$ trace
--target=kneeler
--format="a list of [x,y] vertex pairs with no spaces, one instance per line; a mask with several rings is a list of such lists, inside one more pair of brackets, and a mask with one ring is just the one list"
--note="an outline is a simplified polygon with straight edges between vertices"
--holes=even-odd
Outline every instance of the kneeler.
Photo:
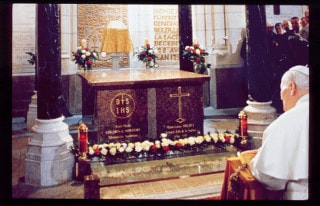
[[248,164],[255,155],[257,151],[251,151],[240,155],[240,157],[234,157],[228,158],[226,166],[224,180],[221,193],[221,200],[281,200],[283,193],[283,191],[275,191],[266,189],[264,185],[262,185],[259,181],[255,179],[250,170]]

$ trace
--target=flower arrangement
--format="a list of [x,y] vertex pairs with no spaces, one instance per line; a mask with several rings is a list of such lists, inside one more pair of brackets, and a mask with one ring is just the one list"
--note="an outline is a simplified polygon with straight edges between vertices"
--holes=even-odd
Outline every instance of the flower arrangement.
[[77,64],[82,68],[89,69],[92,67],[93,62],[99,58],[99,54],[96,50],[92,50],[88,49],[85,38],[83,39],[80,46],[78,46],[77,50],[74,52],[72,52],[73,58],[72,60],[76,62],[74,63]]
[[208,55],[208,51],[207,53],[204,48],[198,43],[196,39],[193,40],[193,45],[191,46],[186,46],[184,50],[183,49],[183,54],[182,54],[184,59],[186,58],[191,61],[194,62],[194,69],[196,73],[204,73],[206,69],[206,66],[204,65],[205,61],[205,59],[204,57]]
[[[89,160],[95,157],[117,163],[119,160],[124,161],[131,157],[135,157],[136,158],[141,156],[155,158],[164,158],[167,153],[176,151],[182,153],[190,151],[197,151],[202,150],[211,145],[217,148],[225,150],[227,145],[232,145],[240,149],[248,149],[243,147],[242,142],[243,140],[238,133],[233,134],[227,130],[225,132],[219,133],[217,130],[213,133],[209,133],[205,135],[190,136],[190,137],[175,139],[168,137],[167,133],[162,133],[159,139],[152,141],[148,140],[132,142],[117,142],[94,144],[89,145],[87,154],[86,155]],[[71,148],[72,153],[79,156],[79,152],[77,147],[73,147],[75,148]]]
[[146,37],[144,46],[141,46],[138,51],[133,54],[136,55],[137,55],[139,61],[144,61],[142,62],[146,63],[146,68],[156,67],[160,67],[159,66],[156,62],[156,58],[157,58],[156,54],[156,50],[150,47],[150,44],[148,39]]

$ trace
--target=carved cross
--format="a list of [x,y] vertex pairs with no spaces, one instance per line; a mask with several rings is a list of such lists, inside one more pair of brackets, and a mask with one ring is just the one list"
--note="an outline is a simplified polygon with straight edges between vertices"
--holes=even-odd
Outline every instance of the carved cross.
[[187,120],[183,118],[182,115],[182,97],[185,97],[190,96],[190,93],[182,93],[181,90],[181,86],[179,86],[178,89],[178,94],[170,94],[170,97],[177,97],[178,99],[178,108],[179,114],[178,119],[175,120],[176,122],[181,123]]

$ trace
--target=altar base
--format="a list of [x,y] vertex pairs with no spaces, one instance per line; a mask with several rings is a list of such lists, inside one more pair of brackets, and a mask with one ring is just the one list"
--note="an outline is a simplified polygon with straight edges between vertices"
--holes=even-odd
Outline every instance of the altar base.
[[25,180],[26,184],[38,186],[51,186],[61,184],[71,180],[72,178],[72,169],[74,162],[74,158],[69,148],[73,145],[73,139],[69,134],[68,125],[63,122],[64,118],[62,115],[60,118],[45,120],[36,119],[35,124],[32,129],[34,133],[33,136],[28,144],[28,148],[25,161]]

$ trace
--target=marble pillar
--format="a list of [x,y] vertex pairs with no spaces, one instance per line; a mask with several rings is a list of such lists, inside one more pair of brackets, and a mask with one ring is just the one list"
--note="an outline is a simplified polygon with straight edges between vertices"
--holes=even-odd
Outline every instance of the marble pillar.
[[56,4],[39,4],[37,7],[37,40],[37,74],[39,87],[37,93],[37,117],[35,121],[35,125],[32,127],[33,135],[28,145],[28,150],[26,154],[25,165],[25,178],[26,184],[41,186],[50,186],[64,183],[72,179],[72,170],[74,162],[74,158],[69,148],[73,145],[73,140],[69,133],[69,128],[67,124],[63,122],[64,118],[63,113],[70,114],[65,107],[62,96],[61,71],[60,33],[60,7]]
[[[192,45],[192,38],[193,40],[192,33],[192,12],[191,5],[180,5],[178,6],[179,20],[179,34],[180,38],[179,47],[180,54],[181,54],[182,54],[185,47],[189,45]],[[180,69],[183,70],[192,72],[194,71],[192,62],[188,60],[183,58],[182,55],[180,55],[179,59],[180,65]]]
[[271,79],[272,75],[270,69],[270,63],[268,60],[267,36],[266,27],[266,21],[265,6],[261,5],[246,5],[247,23],[247,44],[246,55],[248,86],[248,92],[251,98],[247,102],[248,105],[244,109],[248,117],[248,134],[253,137],[252,144],[252,148],[256,148],[261,147],[263,130],[276,118],[276,110],[271,106],[272,100],[271,102],[272,94]]

